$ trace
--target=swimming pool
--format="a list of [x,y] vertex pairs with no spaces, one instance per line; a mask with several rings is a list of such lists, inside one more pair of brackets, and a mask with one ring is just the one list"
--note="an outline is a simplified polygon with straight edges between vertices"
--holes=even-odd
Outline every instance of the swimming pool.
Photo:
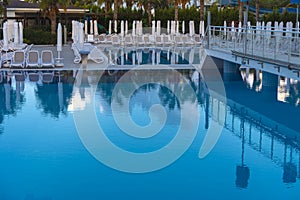
[[[0,199],[118,199],[268,199],[296,199],[300,198],[299,187],[300,164],[299,139],[300,128],[297,117],[300,113],[299,106],[299,92],[300,86],[298,81],[261,71],[257,72],[252,69],[246,74],[245,70],[229,73],[222,73],[227,99],[226,104],[217,92],[208,90],[203,78],[207,72],[203,71],[199,78],[193,78],[194,70],[142,70],[99,72],[101,71],[64,71],[55,74],[51,83],[25,81],[16,81],[14,76],[3,73],[0,85],[0,189]],[[196,133],[189,148],[175,161],[161,169],[146,173],[126,173],[108,166],[107,163],[98,161],[82,141],[85,133],[78,133],[80,124],[76,123],[76,113],[86,110],[88,106],[93,107],[95,115],[106,136],[112,143],[128,152],[145,153],[156,151],[171,143],[176,136],[180,121],[184,117],[190,126],[195,126],[197,114],[200,117]],[[162,116],[148,115],[154,105],[161,105],[166,116],[165,124],[156,135],[146,138],[140,138],[130,135],[120,128],[115,120],[116,115],[122,116],[127,111],[121,106],[129,102],[128,110],[133,121],[140,126],[148,125],[154,119],[160,120]],[[224,123],[224,128],[216,145],[206,157],[199,159],[199,151],[209,128],[214,123]],[[173,150],[177,151],[188,141],[189,132],[185,132],[187,138],[183,138]],[[112,150],[103,146],[102,151],[113,160],[116,155],[112,154]],[[220,118],[222,107],[225,111],[225,121]],[[93,118],[82,118],[81,123],[87,123]],[[180,91],[181,97],[176,96],[171,90]],[[159,84],[161,79],[165,79],[166,85]],[[122,164],[127,162],[125,158],[118,161]],[[181,116],[182,112],[187,112],[189,116]],[[138,87],[137,86],[146,81],[150,82]],[[188,93],[190,87],[195,93]],[[133,83],[136,89],[131,92]]]

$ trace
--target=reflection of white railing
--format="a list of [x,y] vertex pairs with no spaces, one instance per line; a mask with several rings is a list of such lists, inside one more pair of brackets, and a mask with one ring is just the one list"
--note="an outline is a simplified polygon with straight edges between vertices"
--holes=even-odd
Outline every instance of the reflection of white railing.
[[288,29],[278,30],[272,27],[265,29],[261,29],[257,27],[252,26],[247,28],[242,28],[219,26],[210,26],[209,29],[210,32],[209,37],[209,49],[223,51],[231,53],[233,51],[244,54],[248,56],[257,57],[277,62],[282,63],[292,64],[298,66],[300,62],[300,33],[298,29],[294,29],[286,30]]
[[[287,136],[288,132],[295,132],[285,127],[281,126],[264,117],[258,115],[253,111],[231,101],[226,100],[231,106],[226,105],[221,101],[214,97],[210,96],[206,102],[206,108],[207,114],[210,119],[218,123],[224,123],[219,121],[219,108],[225,106],[226,106],[226,113],[224,127],[225,128],[241,139],[244,139],[245,144],[246,144],[253,149],[259,152],[264,156],[270,159],[279,166],[283,167],[289,162],[294,163],[300,173],[300,157],[299,143],[298,143]],[[280,132],[284,130],[284,135]],[[299,173],[298,176],[300,177]]]

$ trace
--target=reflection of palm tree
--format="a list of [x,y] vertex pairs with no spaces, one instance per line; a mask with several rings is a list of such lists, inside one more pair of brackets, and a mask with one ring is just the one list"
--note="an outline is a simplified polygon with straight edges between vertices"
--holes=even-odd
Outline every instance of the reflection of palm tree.
[[[119,87],[119,91],[114,91],[115,87],[115,76],[102,76],[98,89],[102,98],[106,100],[108,104],[111,104],[112,99],[111,98],[113,91],[115,95],[114,100],[121,105],[123,104],[123,99],[126,98],[126,99],[131,98],[129,91],[136,90],[132,96],[143,90],[145,93],[149,93],[154,90],[159,90],[158,94],[160,98],[162,105],[167,107],[171,110],[174,110],[176,108],[180,108],[179,99],[183,103],[187,101],[195,102],[194,95],[191,95],[185,87],[191,87],[187,84],[178,84],[181,78],[178,74],[178,72],[175,73],[171,71],[148,71],[142,70],[140,71],[129,71],[130,75],[127,74],[127,76],[122,78],[122,84],[129,84],[127,87]],[[159,84],[163,79],[167,86],[167,87],[163,86]],[[178,97],[168,88],[172,88],[179,96]],[[142,86],[143,87],[138,87],[139,83],[148,83]],[[124,72],[119,72],[119,75],[122,76]],[[187,76],[188,72],[181,75],[183,76]],[[134,88],[128,89],[129,86]],[[152,84],[156,82],[158,84]],[[168,74],[168,76],[165,75]]]
[[115,84],[115,77],[113,76],[103,75],[100,80],[98,85],[97,94],[99,91],[99,95],[110,105],[112,101],[112,94]]
[[[173,90],[177,95],[177,96],[169,89],[163,86],[160,87],[159,95],[161,99],[163,105],[169,107],[169,109],[173,110],[176,108],[180,109],[180,104],[179,102],[183,103],[187,101],[194,102],[198,99],[194,99],[194,95],[190,93],[190,91],[186,88],[189,87],[190,87],[190,85],[185,83],[181,84],[178,83],[171,80],[168,80],[168,87],[173,89]],[[181,77],[176,77],[178,73],[174,73],[173,76],[169,76],[172,78],[178,79]],[[187,74],[183,74],[181,75],[187,77]]]
[[[143,90],[145,93],[156,89],[157,88],[157,84],[149,83],[150,84],[143,85],[143,86],[139,88],[139,90]],[[134,93],[135,96],[135,94],[138,90]]]
[[161,86],[159,92],[159,96],[161,100],[162,104],[162,105],[166,107],[167,106],[170,110],[174,110],[175,108],[180,109],[180,104],[177,98],[173,92],[167,88],[163,86]]
[[[62,101],[62,105],[60,105],[59,98],[59,94],[57,80],[55,80],[54,83],[50,84],[45,84],[39,85],[38,83],[35,92],[36,96],[39,101],[38,107],[42,109],[45,114],[51,114],[53,117],[58,118],[60,113],[66,114],[66,110],[70,102],[70,100],[72,96],[73,89],[73,85],[72,84],[64,83],[62,85],[63,97]],[[66,76],[63,82],[64,82],[68,79]]]
[[[1,84],[0,82],[0,125],[3,123],[5,114],[6,115],[14,115],[16,114],[18,110],[20,110],[25,101],[25,98],[23,93],[21,93],[19,97],[19,101],[17,104],[17,96],[16,91],[11,88],[11,80],[8,80],[6,76]],[[0,135],[3,131],[3,128],[0,127]],[[6,106],[5,107],[6,104],[10,104]],[[7,96],[8,94],[9,96],[9,97]]]

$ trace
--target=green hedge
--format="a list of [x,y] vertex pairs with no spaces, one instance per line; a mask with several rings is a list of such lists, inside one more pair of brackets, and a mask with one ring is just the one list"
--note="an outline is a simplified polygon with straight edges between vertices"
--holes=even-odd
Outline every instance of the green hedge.
[[24,42],[30,44],[34,44],[38,45],[45,44],[56,44],[56,34],[51,34],[51,32],[49,31],[39,29],[31,28],[25,28],[24,31]]
[[295,24],[296,20],[296,14],[294,13],[288,13],[287,11],[281,14],[277,11],[279,10],[274,10],[273,13],[269,14],[267,14],[263,15],[262,20],[266,22],[270,21],[274,23],[276,21],[280,22],[283,21],[285,23],[291,21]]

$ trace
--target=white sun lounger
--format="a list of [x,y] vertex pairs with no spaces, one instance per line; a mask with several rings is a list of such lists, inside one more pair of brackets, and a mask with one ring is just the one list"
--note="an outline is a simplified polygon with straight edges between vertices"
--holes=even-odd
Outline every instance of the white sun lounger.
[[112,42],[112,35],[106,35],[106,40],[105,40],[107,44],[111,44]]
[[92,49],[88,55],[88,60],[91,60],[95,62],[96,63],[100,64],[104,62],[104,60],[103,55],[99,49],[95,47],[95,48]]
[[171,45],[172,43],[172,42],[169,37],[168,35],[164,35],[162,36],[163,40],[163,44],[166,45]]
[[27,55],[26,62],[26,67],[39,67],[40,65],[40,63],[39,52],[35,50],[30,50]]
[[13,59],[14,53],[15,52],[6,52],[8,53],[3,53],[2,56],[2,65],[4,62],[11,61]]
[[53,54],[51,50],[43,50],[41,54],[41,66],[44,67],[54,67],[55,65],[54,66],[54,61]]
[[176,46],[177,45],[183,45],[183,43],[182,39],[180,35],[176,35],[174,38]]
[[74,42],[72,45],[72,49],[74,53],[75,58],[74,59],[74,63],[78,64],[79,63],[81,62],[81,56],[79,52],[78,48]]
[[156,46],[157,45],[163,45],[162,35],[161,37],[161,35],[157,35],[155,39]]
[[188,45],[193,45],[194,43],[188,35],[184,35],[183,34],[182,39],[183,44]]
[[13,55],[13,57],[11,61],[10,65],[11,69],[13,67],[19,67],[24,68],[25,66],[25,52],[23,51],[18,51],[20,50],[16,51],[15,51]]
[[102,34],[98,36],[98,41],[101,43],[106,43],[106,39],[105,34]]
[[126,35],[125,38],[125,45],[133,45],[133,43],[131,35]]
[[136,44],[139,46],[143,46],[145,44],[144,41],[143,36],[139,36],[141,35],[137,36],[136,37]]
[[202,44],[202,40],[200,36],[201,35],[194,35],[193,38],[195,44]]
[[144,35],[143,34],[143,38],[144,44],[148,46],[151,45],[151,42],[148,34]]
[[113,35],[111,39],[112,41],[112,45],[115,46],[120,45],[120,39],[118,35],[114,35],[114,37]]

